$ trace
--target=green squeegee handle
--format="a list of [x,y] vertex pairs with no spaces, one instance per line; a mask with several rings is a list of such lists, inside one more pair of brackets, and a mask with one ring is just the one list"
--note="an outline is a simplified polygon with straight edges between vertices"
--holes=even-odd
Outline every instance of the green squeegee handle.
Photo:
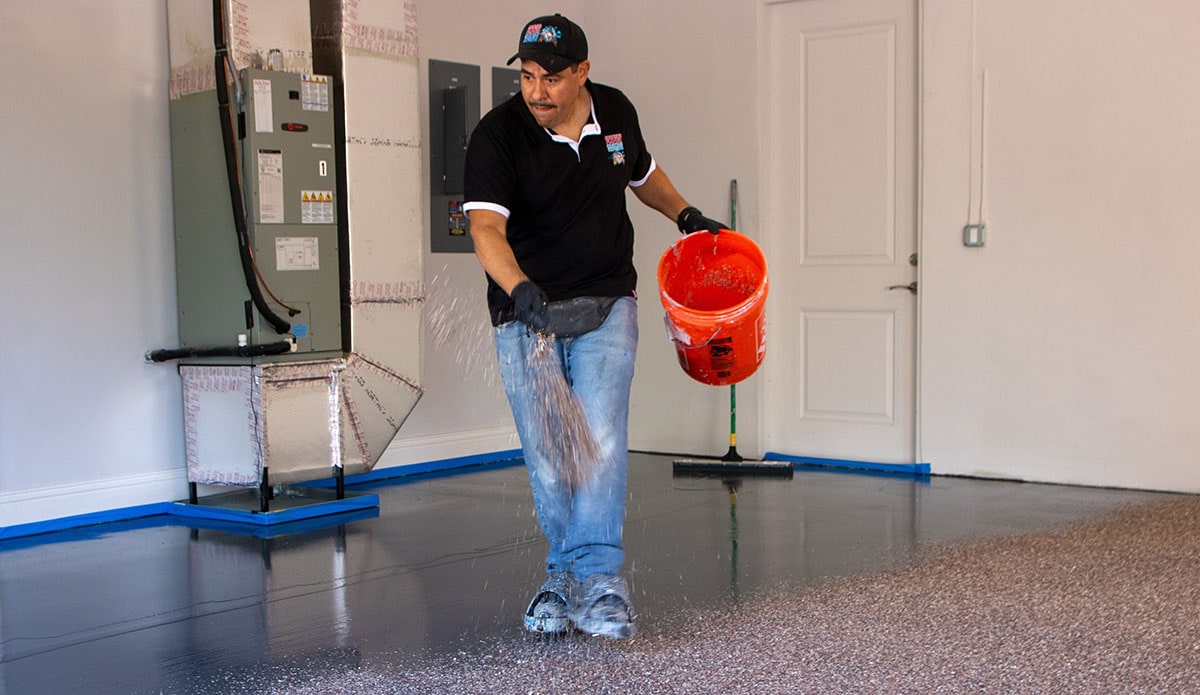
[[[737,442],[736,429],[736,384],[730,384],[730,423],[729,450],[721,459],[725,461],[739,462],[744,460],[737,451],[736,446]],[[732,179],[730,185],[730,230],[737,230],[737,179]]]

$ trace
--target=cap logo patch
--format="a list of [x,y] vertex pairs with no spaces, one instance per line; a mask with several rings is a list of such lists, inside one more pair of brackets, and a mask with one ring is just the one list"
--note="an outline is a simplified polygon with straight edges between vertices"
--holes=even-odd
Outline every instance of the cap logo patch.
[[562,37],[561,30],[557,27],[549,25],[536,24],[532,24],[527,27],[525,35],[521,43],[527,44],[548,43],[557,46],[558,42]]
[[619,166],[625,164],[625,153],[623,145],[622,135],[619,133],[605,136],[606,147],[609,154],[609,159],[613,166]]

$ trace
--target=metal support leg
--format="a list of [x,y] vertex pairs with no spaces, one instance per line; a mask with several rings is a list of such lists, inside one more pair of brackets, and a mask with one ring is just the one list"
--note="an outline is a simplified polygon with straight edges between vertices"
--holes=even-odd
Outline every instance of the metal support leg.
[[260,512],[265,513],[270,512],[271,487],[269,481],[268,467],[264,467],[262,473],[262,479],[259,490],[260,498]]

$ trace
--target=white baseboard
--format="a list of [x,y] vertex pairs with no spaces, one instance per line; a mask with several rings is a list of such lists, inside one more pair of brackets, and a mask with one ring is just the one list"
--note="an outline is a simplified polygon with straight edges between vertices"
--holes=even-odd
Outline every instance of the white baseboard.
[[187,498],[188,491],[186,469],[171,470],[56,486],[50,486],[0,494],[0,528],[113,510]]
[[434,435],[404,438],[396,437],[375,466],[375,470],[465,457],[520,448],[520,443],[514,427],[495,427]]

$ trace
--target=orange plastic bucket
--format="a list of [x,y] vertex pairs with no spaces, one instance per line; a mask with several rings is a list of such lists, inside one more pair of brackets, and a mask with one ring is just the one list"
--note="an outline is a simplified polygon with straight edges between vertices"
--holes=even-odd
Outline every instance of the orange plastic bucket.
[[663,254],[658,267],[660,297],[665,309],[668,335],[675,345],[679,364],[689,376],[705,384],[724,385],[737,383],[753,375],[765,356],[765,305],[768,289],[767,265],[760,248],[750,238],[730,230],[723,230],[718,235],[702,232],[685,235]]

